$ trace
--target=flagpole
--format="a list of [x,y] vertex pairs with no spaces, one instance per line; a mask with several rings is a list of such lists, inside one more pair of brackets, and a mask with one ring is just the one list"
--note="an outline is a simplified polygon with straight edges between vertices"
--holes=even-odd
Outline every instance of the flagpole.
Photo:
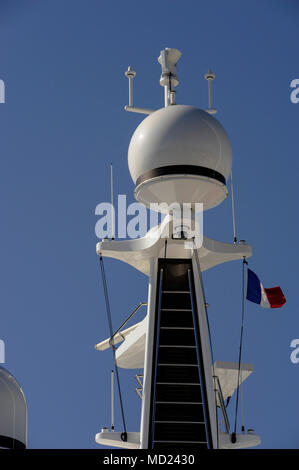
[[245,268],[246,264],[248,267],[248,264],[245,257],[243,258],[242,267],[242,303],[241,330],[240,339],[239,354],[238,369],[237,388],[235,416],[234,431],[231,436],[231,442],[233,443],[237,442],[236,441],[237,415],[238,413],[239,393],[240,379],[240,374],[242,354],[243,334],[244,328],[245,306]]

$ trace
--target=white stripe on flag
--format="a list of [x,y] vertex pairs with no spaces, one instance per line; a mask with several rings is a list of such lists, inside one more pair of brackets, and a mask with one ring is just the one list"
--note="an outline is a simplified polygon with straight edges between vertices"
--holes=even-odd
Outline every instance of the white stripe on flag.
[[266,294],[266,293],[262,284],[260,282],[261,292],[261,301],[260,305],[265,308],[271,308],[271,306]]

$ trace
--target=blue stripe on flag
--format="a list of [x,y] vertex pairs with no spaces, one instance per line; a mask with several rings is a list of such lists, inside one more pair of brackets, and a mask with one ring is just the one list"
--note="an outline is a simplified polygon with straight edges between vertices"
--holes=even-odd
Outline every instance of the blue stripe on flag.
[[247,289],[247,293],[246,297],[248,300],[258,304],[262,303],[261,302],[261,290],[260,281],[256,274],[248,268]]

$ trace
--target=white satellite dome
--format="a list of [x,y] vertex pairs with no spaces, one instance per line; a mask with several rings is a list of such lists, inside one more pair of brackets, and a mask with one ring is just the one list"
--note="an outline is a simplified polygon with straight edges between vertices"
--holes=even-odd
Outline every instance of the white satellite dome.
[[160,203],[165,202],[169,205],[173,203],[203,203],[205,210],[216,206],[224,200],[228,194],[226,183],[231,171],[232,161],[232,152],[229,139],[224,129],[218,121],[208,113],[192,106],[180,105],[174,105],[157,110],[144,119],[134,132],[128,149],[128,161],[131,177],[136,185],[135,194],[136,199],[148,207],[152,203]]
[[25,396],[20,386],[16,380],[4,367],[0,366],[0,448],[15,449],[22,449],[26,448],[27,442],[27,408]]

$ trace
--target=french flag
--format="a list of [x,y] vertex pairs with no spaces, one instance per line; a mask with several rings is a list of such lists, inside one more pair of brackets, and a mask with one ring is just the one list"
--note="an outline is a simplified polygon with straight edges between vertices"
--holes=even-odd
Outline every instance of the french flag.
[[265,308],[277,308],[281,307],[286,303],[286,299],[280,287],[264,288],[257,275],[252,271],[248,267],[247,286],[247,293],[246,297],[248,300],[258,304]]

